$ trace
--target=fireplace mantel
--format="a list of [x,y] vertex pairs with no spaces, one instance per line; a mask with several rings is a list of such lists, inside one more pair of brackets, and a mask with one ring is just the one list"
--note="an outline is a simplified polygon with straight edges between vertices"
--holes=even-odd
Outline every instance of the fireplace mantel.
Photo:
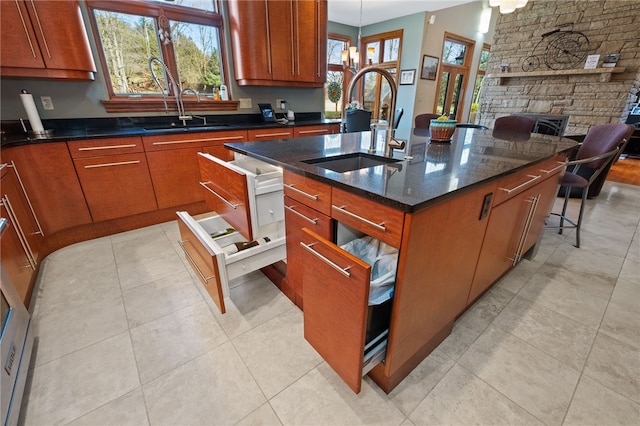
[[545,70],[525,72],[505,72],[488,74],[486,77],[499,79],[498,84],[502,85],[506,83],[506,79],[515,78],[540,77],[548,77],[574,75],[587,75],[592,74],[600,76],[600,82],[609,82],[612,74],[625,72],[625,67],[612,67],[610,68],[580,69],[558,70]]

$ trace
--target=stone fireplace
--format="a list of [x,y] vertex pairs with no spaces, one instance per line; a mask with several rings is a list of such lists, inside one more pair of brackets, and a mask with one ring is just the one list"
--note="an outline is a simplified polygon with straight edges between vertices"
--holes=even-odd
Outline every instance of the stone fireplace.
[[[492,128],[495,118],[516,113],[543,115],[568,115],[569,120],[565,131],[565,135],[585,135],[591,126],[599,124],[624,122],[631,102],[636,99],[640,82],[640,1],[634,0],[530,0],[526,7],[513,13],[499,16],[496,26],[494,39],[480,98],[479,123]],[[600,59],[596,69],[584,69],[584,61],[577,65],[575,69],[561,70],[551,70],[542,60],[536,69],[532,70],[524,64],[527,57],[531,56],[542,35],[561,26],[583,33],[589,40],[589,54],[600,54]],[[612,53],[621,54],[614,68],[602,68],[603,56]],[[544,41],[539,45],[544,49]]]

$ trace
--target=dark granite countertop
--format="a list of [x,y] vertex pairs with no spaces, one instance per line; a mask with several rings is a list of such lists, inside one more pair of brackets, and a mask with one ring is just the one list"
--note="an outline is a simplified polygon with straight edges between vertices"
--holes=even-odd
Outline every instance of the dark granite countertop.
[[2,122],[2,137],[0,146],[4,147],[34,143],[69,141],[94,138],[158,135],[191,132],[200,132],[234,130],[243,130],[261,128],[277,128],[339,123],[340,121],[322,119],[321,113],[296,113],[296,121],[287,124],[269,123],[263,122],[259,114],[217,115],[206,116],[207,124],[203,124],[202,119],[195,117],[186,128],[175,116],[133,117],[42,120],[44,128],[51,131],[50,136],[43,138],[30,138],[24,131],[18,120]]
[[[529,165],[541,162],[560,152],[573,149],[578,143],[574,140],[553,136],[533,134],[526,141],[506,135],[493,136],[491,130],[457,128],[451,143],[430,143],[427,130],[417,129],[396,132],[396,138],[408,140],[404,152],[396,150],[394,156],[398,162],[347,172],[335,172],[303,161],[357,152],[367,152],[370,145],[371,132],[352,133],[269,141],[224,144],[230,149],[305,175],[309,177],[366,197],[372,200],[409,212],[415,212],[481,184],[515,172]],[[377,154],[382,156],[384,144],[384,131],[376,142]]]

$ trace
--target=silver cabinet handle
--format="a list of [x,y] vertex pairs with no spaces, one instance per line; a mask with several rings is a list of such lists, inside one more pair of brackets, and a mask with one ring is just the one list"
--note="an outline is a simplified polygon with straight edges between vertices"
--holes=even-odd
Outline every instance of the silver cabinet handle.
[[110,149],[129,148],[138,146],[135,144],[126,144],[124,145],[110,145],[106,146],[86,147],[78,148],[78,151],[85,151],[102,150]]
[[138,164],[142,161],[138,160],[133,160],[131,161],[115,162],[109,163],[105,163],[88,165],[84,166],[85,169],[89,169],[105,167],[110,167],[114,166],[127,165]]
[[540,169],[540,172],[542,172],[546,174],[548,174],[552,173],[561,168],[563,168],[567,165],[566,164],[565,162],[558,162],[558,165],[550,170],[548,170]]
[[285,209],[286,209],[291,212],[305,220],[315,225],[317,224],[318,220],[317,218],[313,219],[309,218],[306,216],[295,210],[294,207],[290,206],[284,205]]
[[307,134],[324,133],[328,133],[329,130],[325,128],[325,129],[307,130],[301,130],[300,129],[299,134]]
[[48,58],[51,59],[51,54],[49,50],[47,41],[43,30],[41,24],[37,10],[34,0],[31,0],[32,8],[33,8],[37,24],[43,40],[45,49],[47,53]]
[[300,245],[307,250],[316,256],[336,270],[345,276],[350,278],[350,274],[348,270],[350,267],[343,268],[333,262],[321,254],[316,251],[311,247],[317,243],[312,243],[307,245],[300,241]]
[[[294,38],[294,17],[293,4],[293,0],[290,0],[290,5],[291,23],[290,27],[291,45],[291,54],[292,76],[296,75],[295,74],[295,59],[298,55],[298,51],[294,46],[294,40],[298,40],[298,33]],[[295,22],[298,22],[297,8],[296,6],[296,11]],[[296,46],[297,44],[299,42],[296,42]]]
[[17,167],[12,159],[10,166],[9,167],[13,168],[23,193],[27,202],[39,231],[35,232],[43,236],[44,236],[43,231],[29,197],[27,193],[26,189],[22,181],[17,168]]
[[268,68],[268,73],[272,75],[272,71],[271,48],[270,30],[269,19],[269,13],[268,0],[264,0],[265,5],[266,31],[267,50]]
[[212,182],[200,182],[198,183],[206,189],[206,190],[210,192],[221,200],[226,204],[232,208],[237,210],[237,207],[241,204],[234,204],[229,201],[219,194],[207,186],[207,184]]
[[255,134],[254,137],[259,138],[265,137],[280,136],[290,136],[290,132],[278,132],[276,133],[259,134]]
[[294,185],[285,183],[284,186],[300,194],[316,201],[318,200],[318,194],[314,195],[310,194],[299,189],[294,187]]
[[188,251],[184,245],[184,243],[189,242],[191,241],[187,240],[183,241],[178,239],[178,243],[182,249],[184,253],[190,261],[193,266],[200,277],[207,283],[208,283],[209,279],[215,278],[215,274],[214,276],[206,277],[197,265],[197,264]]
[[530,198],[527,202],[531,204],[522,232],[519,239],[515,254],[514,254],[513,258],[507,258],[512,261],[513,267],[521,260],[522,256],[522,252],[532,224],[541,194],[538,194],[537,196]]
[[541,176],[530,175],[526,175],[531,179],[513,188],[509,189],[503,188],[499,188],[499,189],[508,193],[508,194],[512,192],[516,191],[526,186],[532,182],[533,182],[541,177]]
[[345,206],[337,207],[339,206],[332,205],[332,208],[345,214],[351,217],[361,221],[378,229],[384,232],[386,232],[386,227],[384,226],[384,222],[378,224],[344,209]]
[[14,0],[16,6],[20,17],[21,22],[23,26],[24,32],[30,46],[31,51],[34,58],[37,58],[37,56],[30,36],[25,21],[22,11],[17,0]]
[[224,137],[215,137],[200,139],[195,139],[175,141],[166,141],[154,142],[151,144],[155,146],[164,145],[171,145],[189,143],[200,142],[204,142],[224,140],[236,140],[245,138],[241,135],[236,136]]

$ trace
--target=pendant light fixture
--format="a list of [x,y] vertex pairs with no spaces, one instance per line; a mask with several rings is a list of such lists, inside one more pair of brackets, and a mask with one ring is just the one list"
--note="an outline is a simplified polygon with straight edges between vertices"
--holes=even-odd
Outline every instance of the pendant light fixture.
[[511,13],[515,11],[515,9],[524,7],[527,4],[528,0],[489,0],[489,4],[491,7],[495,7],[499,6],[500,13],[506,14]]
[[358,71],[359,65],[360,55],[358,51],[358,46],[360,46],[361,38],[362,15],[363,7],[363,0],[360,0],[360,11],[359,24],[358,41],[356,46],[352,46],[347,50],[342,50],[342,60],[344,68],[348,68],[354,73]]

